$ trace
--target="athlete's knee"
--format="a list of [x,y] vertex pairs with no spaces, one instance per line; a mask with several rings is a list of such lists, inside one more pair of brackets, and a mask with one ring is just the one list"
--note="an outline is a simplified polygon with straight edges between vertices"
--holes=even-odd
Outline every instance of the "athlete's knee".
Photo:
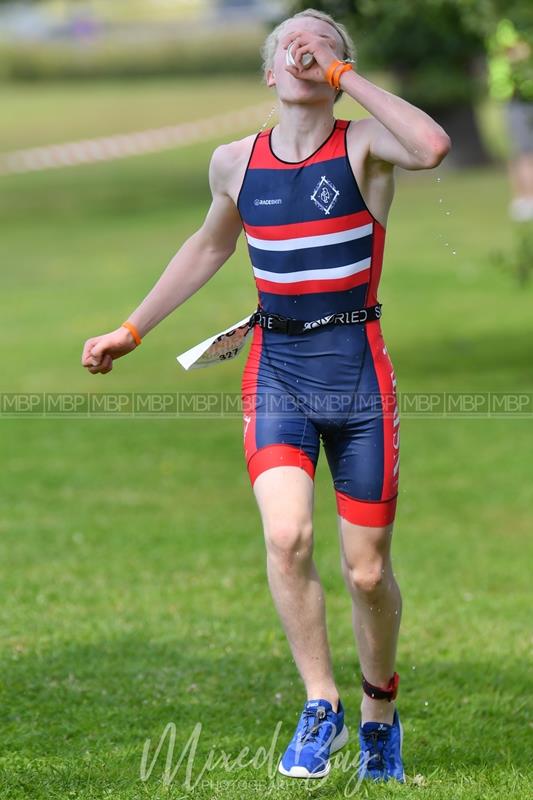
[[279,570],[288,572],[308,563],[312,559],[313,545],[313,535],[312,522],[308,520],[298,520],[283,520],[269,525],[265,532],[265,540],[269,559],[274,561]]
[[378,555],[375,559],[350,565],[343,561],[343,572],[346,585],[350,592],[372,597],[378,595],[384,591],[390,583],[391,571],[389,560]]

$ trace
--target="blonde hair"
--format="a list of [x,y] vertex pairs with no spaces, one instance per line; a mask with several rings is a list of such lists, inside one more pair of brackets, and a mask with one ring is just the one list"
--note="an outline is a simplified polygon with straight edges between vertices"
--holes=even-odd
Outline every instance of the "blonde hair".
[[[266,81],[266,74],[269,69],[272,69],[274,56],[278,46],[279,39],[285,26],[289,21],[303,17],[309,17],[320,20],[329,24],[338,32],[343,44],[343,59],[351,59],[356,60],[357,56],[355,45],[345,26],[335,20],[328,13],[311,8],[308,8],[291,16],[284,20],[274,28],[266,38],[261,51],[263,80]],[[338,91],[336,95],[334,102],[338,101],[342,95],[342,91]]]

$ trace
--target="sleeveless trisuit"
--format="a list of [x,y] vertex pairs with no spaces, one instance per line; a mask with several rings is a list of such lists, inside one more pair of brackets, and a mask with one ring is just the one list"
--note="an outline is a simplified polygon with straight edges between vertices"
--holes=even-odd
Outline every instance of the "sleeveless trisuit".
[[[339,515],[355,524],[380,527],[394,521],[399,477],[399,421],[394,370],[385,345],[379,319],[363,324],[349,324],[317,329],[297,336],[266,330],[256,324],[242,378],[245,459],[252,484],[263,470],[282,465],[298,466],[314,478],[321,438],[334,483]],[[284,162],[271,149],[271,128],[256,136],[237,201],[246,237],[260,304],[268,312],[301,320],[315,320],[334,312],[346,311],[376,304],[384,250],[385,230],[367,208],[350,165],[346,149],[347,120],[336,120],[329,137],[310,157],[300,162]]]

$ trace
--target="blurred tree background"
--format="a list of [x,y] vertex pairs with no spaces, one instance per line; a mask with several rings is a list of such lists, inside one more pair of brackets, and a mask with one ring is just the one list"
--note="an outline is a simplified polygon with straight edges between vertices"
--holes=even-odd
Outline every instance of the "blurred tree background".
[[[440,123],[451,136],[454,146],[446,161],[448,166],[476,165],[486,163],[490,158],[481,136],[475,110],[475,104],[487,94],[487,67],[488,43],[502,18],[510,19],[529,43],[533,46],[533,3],[528,0],[392,0],[313,0],[314,7],[326,11],[345,23],[354,38],[363,70],[386,69],[393,73],[400,96],[423,109]],[[294,13],[312,4],[302,0],[296,0],[291,7]],[[533,97],[533,81],[529,89]]]
[[283,0],[187,0],[23,0],[0,0],[0,81],[41,82],[91,79],[137,79],[141,77],[179,77],[200,76],[209,72],[217,75],[258,74],[261,64],[259,51],[267,27],[286,4]]
[[[182,0],[164,4],[137,0],[116,3],[105,0],[30,0],[24,3],[0,0],[1,7],[35,9],[35,27],[44,26],[37,18],[41,8],[63,17],[63,22],[32,38],[16,38],[0,31],[0,80],[31,81],[91,78],[136,78],[140,76],[191,76],[205,72],[207,52],[210,65],[216,65],[217,74],[260,74],[259,48],[267,30],[289,14],[310,6],[326,11],[347,25],[356,43],[362,74],[378,71],[388,74],[394,83],[393,91],[426,111],[448,131],[455,145],[446,160],[446,168],[486,164],[494,157],[483,138],[476,109],[489,92],[491,44],[502,19],[514,25],[531,50],[533,46],[533,2],[529,0],[338,0],[197,0],[193,3]],[[533,99],[533,70],[530,56],[526,68],[529,97]]]

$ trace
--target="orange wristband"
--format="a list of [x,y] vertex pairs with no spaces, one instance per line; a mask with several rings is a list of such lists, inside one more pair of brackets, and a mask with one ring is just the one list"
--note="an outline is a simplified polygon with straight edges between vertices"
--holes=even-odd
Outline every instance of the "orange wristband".
[[330,64],[325,73],[325,77],[327,82],[334,88],[336,87],[332,81],[332,76],[336,69],[343,65],[344,62],[337,59]]
[[334,60],[327,69],[325,75],[326,80],[332,87],[338,90],[340,89],[340,78],[342,74],[348,70],[353,68],[351,63],[348,63],[344,61]]
[[142,340],[139,334],[137,329],[133,323],[126,321],[120,326],[128,329],[132,335],[137,346],[141,344]]
[[342,62],[342,65],[337,67],[333,73],[332,84],[337,90],[340,90],[340,79],[342,75],[347,71],[352,69],[352,65],[350,63],[346,63]]

